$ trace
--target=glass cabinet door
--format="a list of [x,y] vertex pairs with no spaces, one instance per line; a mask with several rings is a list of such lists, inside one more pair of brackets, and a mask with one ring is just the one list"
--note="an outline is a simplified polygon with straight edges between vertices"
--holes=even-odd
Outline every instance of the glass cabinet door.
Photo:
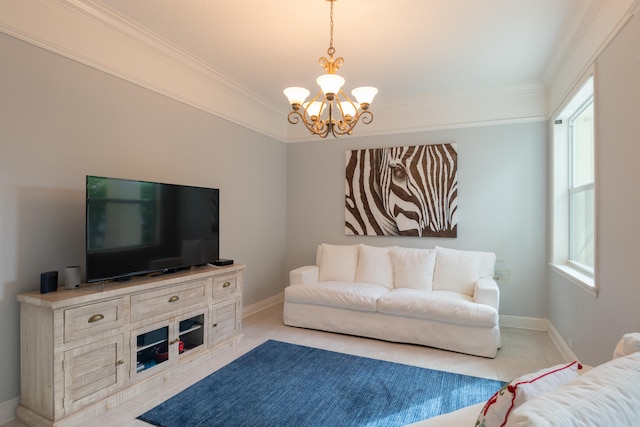
[[205,344],[204,327],[204,312],[196,316],[188,318],[179,322],[179,354],[186,353],[196,348]]
[[136,338],[136,372],[141,372],[168,361],[169,357],[169,325],[138,334]]

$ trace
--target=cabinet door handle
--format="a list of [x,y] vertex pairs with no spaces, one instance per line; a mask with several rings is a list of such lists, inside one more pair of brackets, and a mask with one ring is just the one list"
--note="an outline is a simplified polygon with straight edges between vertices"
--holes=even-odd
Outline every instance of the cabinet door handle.
[[104,315],[100,314],[94,314],[96,315],[92,315],[88,320],[88,323],[93,323],[101,320],[104,319]]
[[169,344],[172,345],[178,342],[180,340],[177,338],[175,339],[170,341]]
[[231,283],[228,281],[223,284],[223,288],[227,288],[227,287],[231,286]]
[[124,364],[124,360],[118,360],[116,364],[117,365],[122,365]]
[[212,325],[212,328],[216,328],[218,325],[219,324],[215,323]]
[[179,296],[173,295],[175,296],[170,297],[168,301],[170,303],[175,302],[179,300]]

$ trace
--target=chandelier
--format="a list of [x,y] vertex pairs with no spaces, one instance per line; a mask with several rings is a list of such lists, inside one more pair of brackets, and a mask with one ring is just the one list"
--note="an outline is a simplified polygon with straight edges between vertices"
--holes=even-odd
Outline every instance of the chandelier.
[[333,3],[338,0],[328,0],[330,4],[330,41],[327,53],[330,58],[320,57],[319,62],[327,73],[317,78],[316,82],[322,88],[310,102],[304,102],[310,93],[307,89],[300,87],[290,87],[285,89],[284,93],[287,97],[292,107],[292,111],[288,115],[288,121],[292,124],[296,124],[301,121],[312,134],[325,138],[330,133],[335,137],[352,134],[353,129],[361,118],[363,123],[368,124],[373,120],[373,115],[369,110],[369,106],[378,91],[375,87],[359,87],[352,90],[352,94],[356,102],[349,98],[342,89],[345,79],[335,73],[345,61],[342,57],[334,58],[335,50],[333,46]]

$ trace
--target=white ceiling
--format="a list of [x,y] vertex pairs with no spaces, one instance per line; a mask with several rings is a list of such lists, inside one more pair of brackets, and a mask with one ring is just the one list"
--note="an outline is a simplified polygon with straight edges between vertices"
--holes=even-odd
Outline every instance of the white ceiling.
[[[282,90],[289,86],[302,86],[317,92],[315,78],[324,72],[317,61],[329,48],[329,1],[320,0],[0,0],[0,30],[11,35],[280,140],[289,142],[313,139],[302,126],[289,125],[285,117],[290,108]],[[617,10],[609,20],[614,24],[634,0],[337,0],[334,4],[334,48],[345,61],[339,72],[346,79],[345,90],[371,85],[380,90],[371,107],[376,119],[370,126],[359,126],[358,135],[393,134],[434,128],[520,120],[545,120],[548,116],[547,90],[557,70],[575,49],[584,33],[601,11]],[[602,34],[609,34],[612,27],[603,27]]]
[[[336,55],[344,57],[345,63],[339,72],[347,81],[345,89],[370,84],[379,88],[376,104],[400,102],[413,99],[515,87],[541,83],[556,43],[567,22],[574,0],[339,0],[334,3],[334,44]],[[324,0],[187,0],[95,0],[100,4],[214,68],[272,104],[286,110],[288,106],[282,91],[287,86],[303,86],[316,93],[315,77],[325,72],[317,63],[318,57],[325,56],[329,43],[329,2]]]

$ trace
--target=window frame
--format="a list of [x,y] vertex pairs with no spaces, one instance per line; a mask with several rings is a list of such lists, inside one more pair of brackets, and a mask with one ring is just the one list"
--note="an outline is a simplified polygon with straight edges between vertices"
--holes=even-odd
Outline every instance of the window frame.
[[[555,271],[595,297],[598,296],[599,288],[597,279],[597,171],[596,160],[598,143],[597,130],[597,111],[596,82],[595,70],[591,69],[582,78],[567,97],[567,101],[562,105],[552,117],[551,144],[551,176],[550,189],[551,199],[550,203],[552,223],[551,232],[551,253],[550,266]],[[571,246],[571,222],[572,208],[571,195],[579,191],[590,190],[594,190],[594,265],[593,269],[570,258]],[[571,120],[591,104],[593,104],[594,124],[594,139],[593,143],[594,169],[593,182],[572,187],[572,173]]]

